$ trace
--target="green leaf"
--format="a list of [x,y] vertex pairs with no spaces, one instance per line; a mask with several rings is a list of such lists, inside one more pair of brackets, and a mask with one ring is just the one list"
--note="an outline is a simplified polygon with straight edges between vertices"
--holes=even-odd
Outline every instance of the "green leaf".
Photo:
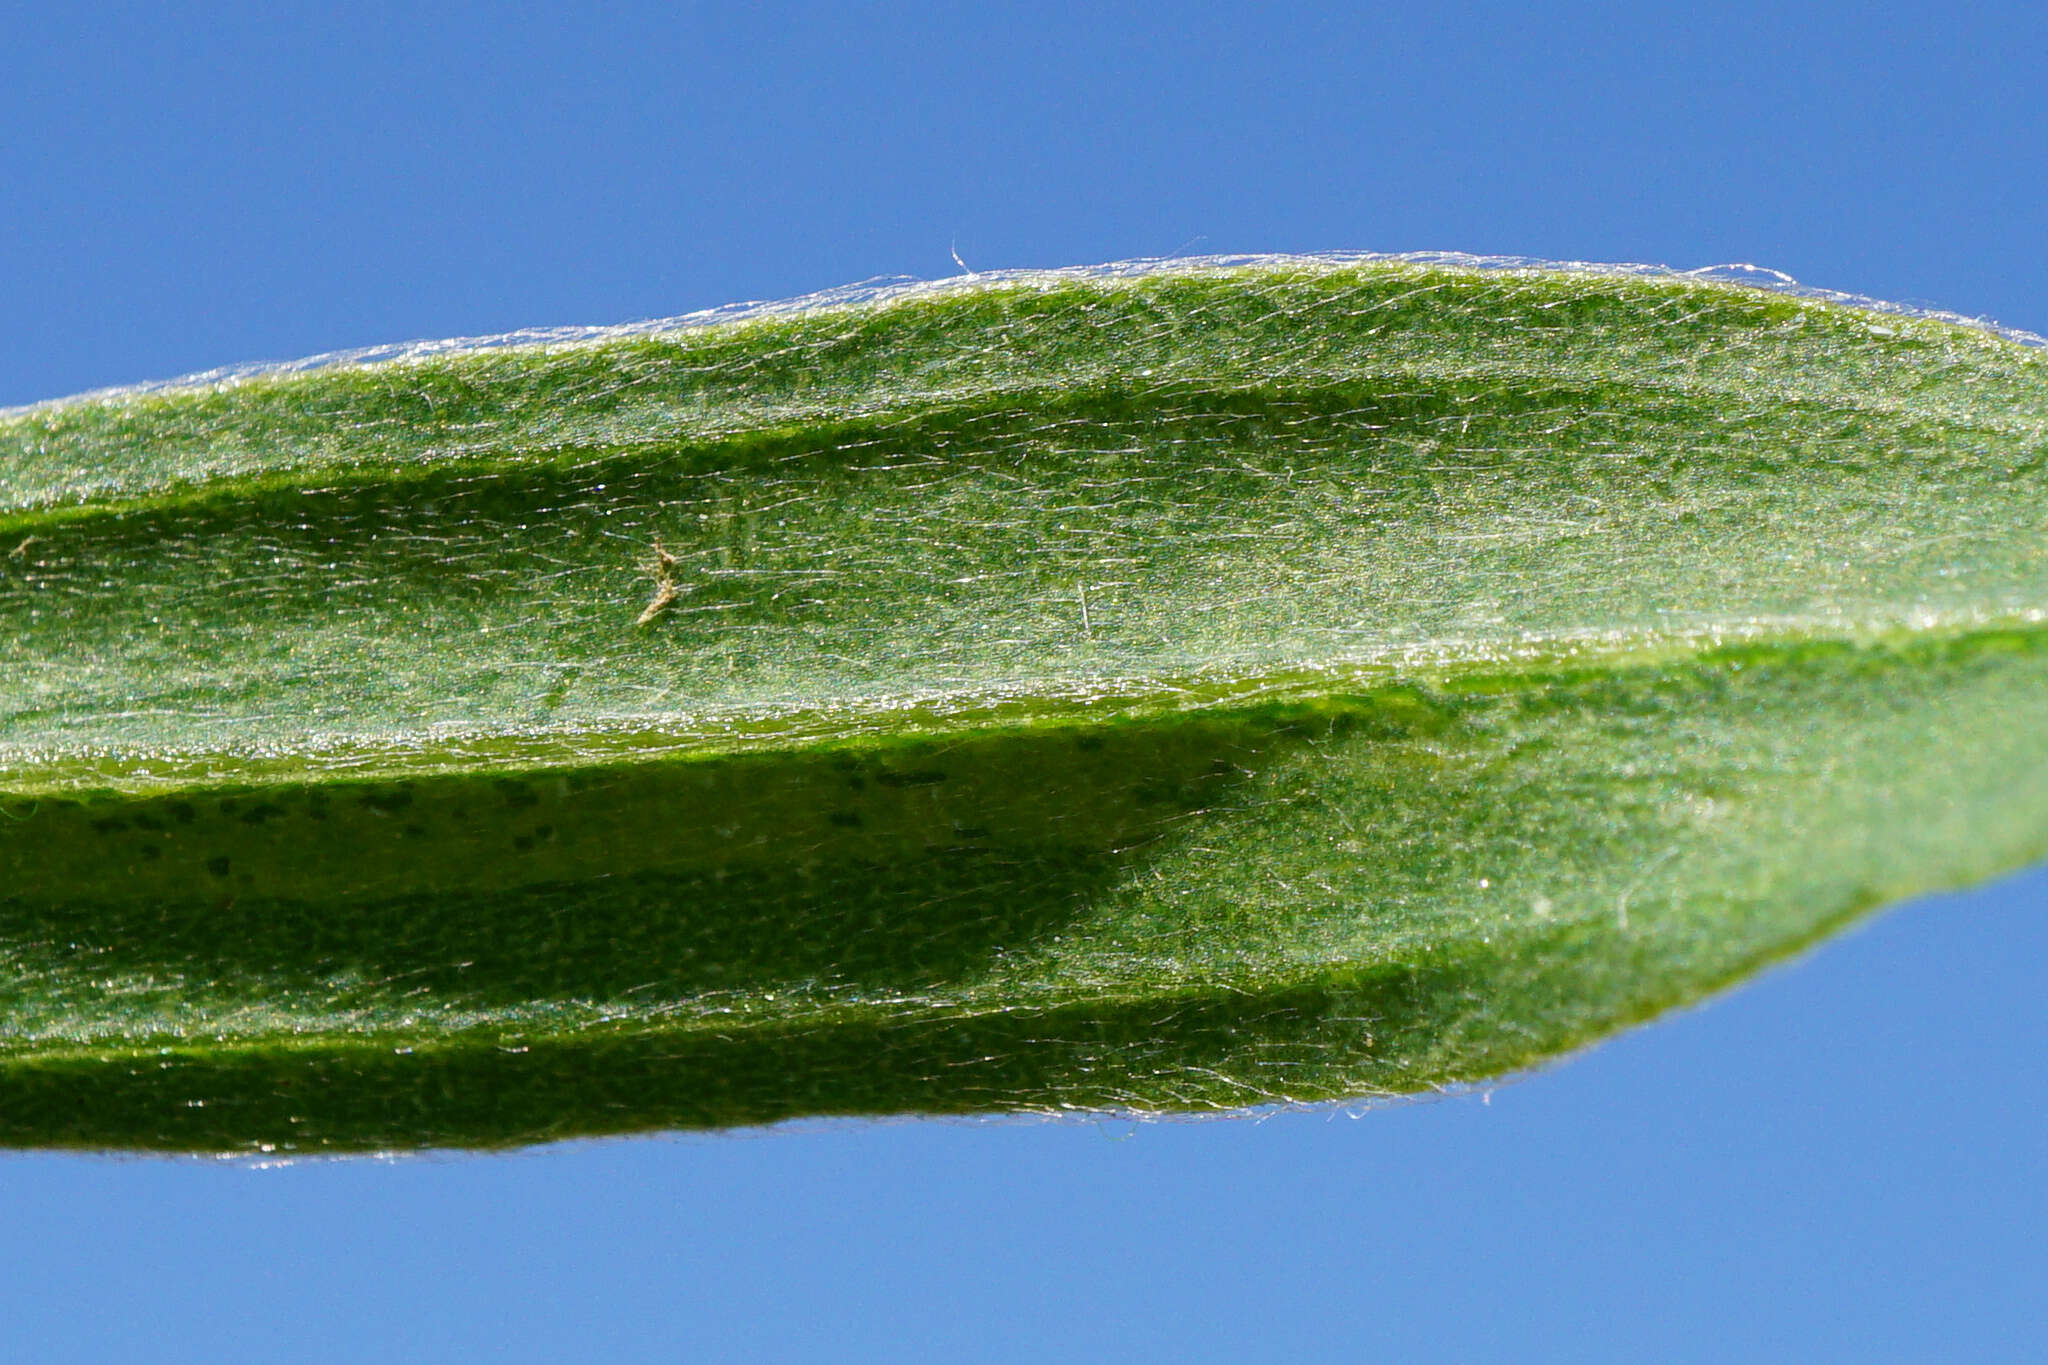
[[1068,1109],[1197,1110],[1420,1090],[1525,1068],[1739,979],[1889,900],[1987,877],[2048,854],[2048,352],[1978,328],[1697,279],[1381,261],[1282,261],[1228,268],[1003,278],[685,328],[419,352],[81,399],[0,414],[0,1143],[202,1150],[466,1146],[828,1114]]

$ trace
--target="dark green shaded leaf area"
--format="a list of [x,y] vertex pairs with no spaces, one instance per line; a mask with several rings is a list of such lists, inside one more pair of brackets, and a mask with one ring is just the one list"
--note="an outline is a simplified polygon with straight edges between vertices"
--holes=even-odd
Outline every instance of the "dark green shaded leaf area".
[[1971,327],[1680,278],[1287,260],[1251,267],[1013,278],[642,335],[452,351],[70,401],[0,416],[0,1143],[204,1151],[484,1146],[839,1114],[1209,1110],[1419,1091],[1521,1070],[1729,984],[1891,900],[1994,876],[2048,853],[2047,354]]

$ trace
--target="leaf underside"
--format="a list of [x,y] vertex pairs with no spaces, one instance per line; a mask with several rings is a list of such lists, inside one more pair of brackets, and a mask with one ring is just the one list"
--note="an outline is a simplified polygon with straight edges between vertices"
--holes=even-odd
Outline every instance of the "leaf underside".
[[1995,875],[2048,853],[2047,354],[1974,328],[1703,282],[1584,273],[1286,262],[1110,277],[1047,275],[641,336],[457,352],[70,401],[0,417],[0,1143],[205,1150],[474,1146],[829,1114],[1077,1109],[1200,1110],[1419,1090],[1522,1069],[1738,979],[1882,903]]

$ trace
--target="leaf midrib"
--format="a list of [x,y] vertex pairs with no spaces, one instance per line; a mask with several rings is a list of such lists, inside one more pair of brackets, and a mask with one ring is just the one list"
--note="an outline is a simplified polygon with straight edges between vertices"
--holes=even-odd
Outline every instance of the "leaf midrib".
[[[345,476],[353,488],[373,485],[396,493],[453,475],[468,480],[512,473],[606,476],[643,472],[653,460],[669,463],[683,476],[733,467],[720,461],[735,449],[785,449],[789,455],[886,442],[892,433],[967,425],[1028,410],[1075,422],[1093,421],[1114,407],[1143,413],[1142,404],[1162,398],[1210,400],[1209,406],[1183,408],[1175,415],[1213,415],[1234,401],[1315,407],[1320,400],[1371,404],[1442,394],[1444,385],[1483,387],[1521,380],[1514,393],[1557,398],[1561,409],[1582,417],[1640,408],[1644,395],[1699,406],[1740,395],[1750,414],[1864,415],[1909,429],[1927,424],[1925,409],[1888,395],[1757,394],[1739,384],[1492,364],[1483,366],[1411,366],[1289,374],[1285,381],[1177,377],[1173,382],[1138,388],[1113,369],[1052,382],[987,388],[921,391],[888,404],[853,410],[844,405],[808,405],[775,412],[737,414],[733,420],[630,441],[551,440],[533,445],[496,440],[470,447],[430,445],[402,460],[291,464],[257,475],[238,473],[146,485],[50,490],[41,499],[14,495],[0,513],[0,539],[61,525],[148,515],[204,515],[260,497],[323,491]],[[2048,436],[2048,415],[2037,417],[1974,410],[1948,429],[1985,432],[2017,441]],[[1436,385],[1422,395],[1402,393],[1400,385]],[[1317,416],[1347,410],[1320,407]]]

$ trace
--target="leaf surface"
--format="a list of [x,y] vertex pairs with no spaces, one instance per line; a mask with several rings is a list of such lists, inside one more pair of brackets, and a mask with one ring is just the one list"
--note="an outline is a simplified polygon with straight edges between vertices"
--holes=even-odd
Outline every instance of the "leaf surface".
[[2048,853],[2047,352],[1980,329],[1710,282],[1568,271],[1282,260],[1248,267],[1016,278],[647,334],[445,351],[74,400],[0,415],[0,1142],[193,1149],[471,1146],[814,1114],[1076,1108],[1203,1109],[1416,1090],[1523,1068],[1733,981],[1890,899],[1990,876]]

